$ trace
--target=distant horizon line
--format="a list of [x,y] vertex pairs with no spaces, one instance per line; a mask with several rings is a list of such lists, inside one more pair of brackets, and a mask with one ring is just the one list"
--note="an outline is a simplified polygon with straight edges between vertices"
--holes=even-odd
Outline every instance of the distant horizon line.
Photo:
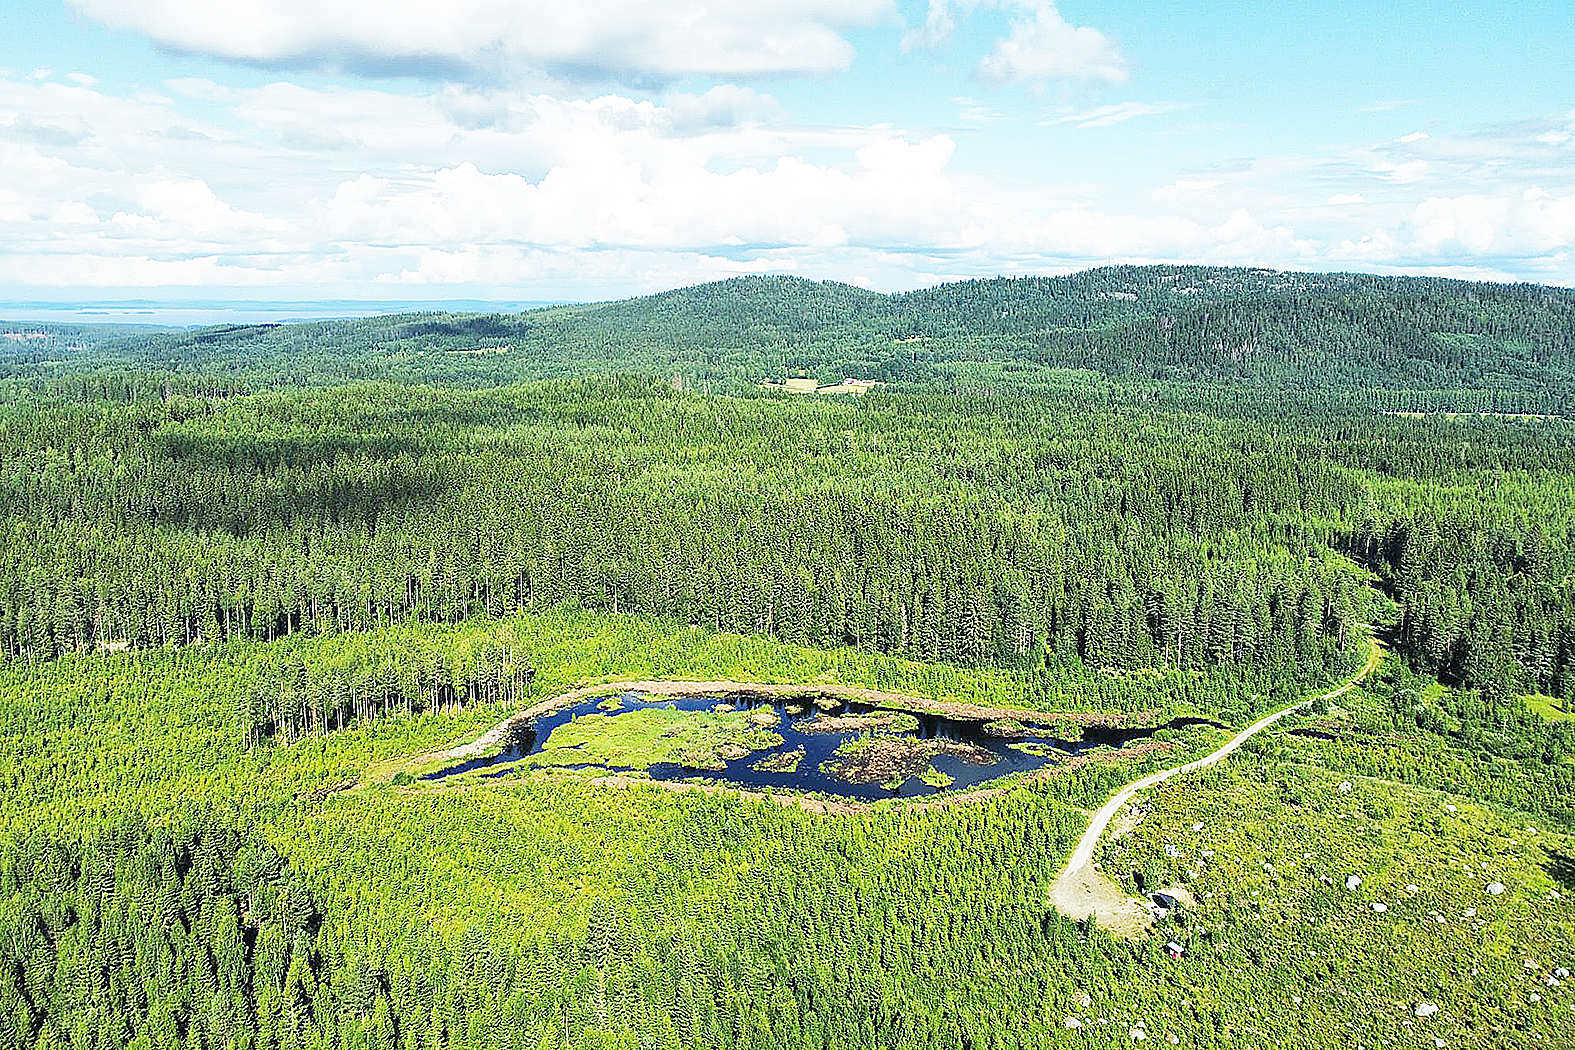
[[1107,262],[1064,273],[1002,274],[991,276],[958,276],[901,290],[883,292],[849,280],[804,276],[786,271],[737,274],[650,291],[626,293],[597,298],[493,298],[470,295],[418,298],[303,297],[255,298],[193,294],[170,297],[0,298],[0,324],[96,324],[178,328],[230,323],[261,324],[310,323],[337,320],[353,320],[424,311],[496,313],[530,311],[555,307],[597,305],[639,299],[741,279],[788,279],[820,284],[843,285],[881,296],[898,296],[958,284],[1004,280],[1053,280],[1120,268],[1255,272],[1324,277],[1368,277],[1386,280],[1432,280],[1507,287],[1524,286],[1570,291],[1573,286],[1522,280],[1508,281],[1434,274],[1395,273],[1349,270],[1285,270],[1270,266],[1164,262]]

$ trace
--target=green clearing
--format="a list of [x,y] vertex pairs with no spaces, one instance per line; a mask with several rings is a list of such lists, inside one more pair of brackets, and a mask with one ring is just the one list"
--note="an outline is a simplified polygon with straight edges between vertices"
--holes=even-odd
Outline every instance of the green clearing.
[[[472,740],[516,709],[586,683],[642,679],[751,680],[767,683],[836,683],[988,706],[1075,707],[1097,698],[1118,707],[1168,704],[1179,714],[1220,701],[1234,707],[1239,671],[1154,680],[1151,693],[1108,693],[1099,676],[1068,673],[1052,691],[1043,680],[1007,670],[926,664],[851,649],[819,650],[678,623],[564,608],[494,621],[479,617],[454,626],[402,626],[335,637],[290,636],[276,642],[71,656],[38,666],[0,663],[0,730],[11,743],[0,751],[0,785],[8,789],[0,829],[8,834],[56,824],[86,829],[129,810],[154,813],[189,803],[240,797],[284,801],[348,782],[386,781],[412,757]],[[246,748],[244,711],[249,693],[281,677],[307,675],[307,689],[355,678],[365,669],[413,679],[422,666],[467,666],[499,644],[528,655],[535,672],[528,691],[513,705],[486,702],[355,724],[341,730],[304,737],[293,744]],[[1094,792],[1117,782],[1124,771],[1083,772],[1071,782]],[[1272,683],[1275,696],[1300,688]]]
[[[1554,969],[1575,967],[1575,839],[1537,820],[1473,802],[1462,796],[1343,772],[1337,761],[1323,766],[1316,748],[1299,747],[1300,762],[1235,762],[1168,782],[1146,796],[1147,811],[1133,831],[1104,846],[1100,863],[1136,894],[1135,872],[1149,891],[1178,883],[1196,894],[1198,905],[1159,925],[1157,938],[1175,938],[1189,949],[1176,974],[1177,995],[1198,1005],[1223,1036],[1278,1046],[1333,1046],[1358,1034],[1369,1045],[1411,1046],[1441,1038],[1450,1046],[1568,1045],[1575,1036],[1575,985],[1552,977]],[[1226,987],[1254,1010],[1224,1012],[1206,1006]],[[1414,1015],[1415,1003],[1435,1003],[1439,1012],[1423,1020]],[[1169,1021],[1150,1024],[1150,1035],[1187,1029]],[[1344,883],[1353,874],[1362,882],[1352,891]]]
[[1571,709],[1568,701],[1541,694],[1528,694],[1522,698],[1528,708],[1539,716],[1552,720],[1568,720],[1575,719],[1575,710]]

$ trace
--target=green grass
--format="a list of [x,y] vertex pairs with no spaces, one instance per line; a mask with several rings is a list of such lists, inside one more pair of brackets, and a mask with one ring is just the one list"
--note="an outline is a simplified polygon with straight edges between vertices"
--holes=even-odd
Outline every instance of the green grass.
[[983,727],[984,731],[993,735],[1007,737],[1023,735],[1027,732],[1027,727],[1018,719],[997,719],[987,722]]
[[1528,694],[1523,697],[1526,706],[1535,713],[1545,718],[1556,721],[1569,720],[1575,720],[1575,711],[1571,710],[1569,701],[1539,694]]
[[[1134,831],[1104,846],[1102,867],[1136,893],[1133,873],[1142,872],[1147,892],[1178,882],[1192,890],[1199,902],[1180,922],[1162,922],[1158,933],[1188,945],[1181,992],[1257,1004],[1257,1013],[1232,1012],[1225,1033],[1267,1045],[1301,1046],[1350,1045],[1348,1032],[1358,1031],[1367,1045],[1418,1046],[1442,1037],[1451,1046],[1571,1045],[1575,1037],[1575,986],[1545,984],[1551,969],[1575,965],[1575,892],[1567,870],[1575,839],[1462,797],[1308,764],[1234,760],[1197,775],[1171,780],[1146,796],[1150,808]],[[1415,1002],[1435,1003],[1440,1012],[1424,1021],[1413,1016]],[[1343,885],[1351,873],[1363,880],[1354,892]]]
[[781,735],[751,724],[745,712],[685,712],[664,706],[614,714],[586,714],[554,730],[548,747],[521,764],[530,768],[590,764],[619,768],[645,769],[654,764],[674,763],[695,769],[722,770],[729,752],[765,750],[783,744]]

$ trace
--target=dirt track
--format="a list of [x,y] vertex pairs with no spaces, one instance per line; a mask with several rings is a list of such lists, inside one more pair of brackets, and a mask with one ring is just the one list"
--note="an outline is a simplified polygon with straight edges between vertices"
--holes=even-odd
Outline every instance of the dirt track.
[[1249,739],[1285,716],[1304,707],[1316,699],[1333,699],[1355,687],[1376,668],[1382,652],[1380,644],[1374,638],[1367,662],[1353,677],[1340,686],[1315,698],[1309,698],[1257,721],[1214,752],[1200,759],[1142,777],[1123,787],[1096,812],[1052,890],[1052,904],[1066,917],[1079,920],[1092,916],[1100,926],[1119,934],[1130,936],[1147,928],[1148,914],[1142,903],[1130,897],[1113,882],[1093,867],[1093,855],[1110,821],[1135,794],[1177,775],[1204,768],[1220,761],[1236,751]]

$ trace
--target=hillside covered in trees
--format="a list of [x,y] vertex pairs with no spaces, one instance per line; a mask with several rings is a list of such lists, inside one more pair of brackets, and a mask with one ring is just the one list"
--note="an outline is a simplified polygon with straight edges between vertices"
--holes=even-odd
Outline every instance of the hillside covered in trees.
[[[355,1050],[529,1047],[1095,1047],[1156,1040],[1181,1046],[1575,1045],[1575,871],[1575,362],[1575,293],[1433,280],[1145,266],[1046,279],[975,281],[895,296],[785,278],[744,278],[641,299],[511,315],[438,315],[168,332],[53,331],[0,349],[0,1050]],[[571,688],[642,679],[815,684],[1156,729],[1144,749],[1101,748],[931,807],[778,804],[710,784],[701,794],[587,757],[558,769],[425,780],[431,757]],[[1113,789],[1353,676],[1374,636],[1389,650],[1376,675],[1279,723],[1222,764],[1153,792],[1099,856],[1130,893],[1182,884],[1193,902],[1133,942],[1057,914],[1049,890],[1088,817]],[[779,394],[759,384],[794,373],[885,382],[862,397]]]
[[1002,392],[1061,387],[1083,374],[1164,392],[1199,382],[1263,391],[1338,391],[1375,408],[1563,412],[1570,407],[1575,374],[1575,294],[1565,289],[1432,279],[1163,266],[1103,268],[1065,277],[975,280],[887,297],[849,286],[783,277],[745,277],[617,303],[549,308],[516,315],[412,315],[300,325],[236,326],[90,340],[72,355],[46,354],[26,344],[0,346],[0,375],[35,389],[63,389],[87,381],[110,398],[158,373],[163,388],[189,392],[251,390],[267,384],[383,380],[486,386],[513,381],[633,372],[673,376],[701,389],[733,393],[765,380],[801,374],[832,382],[847,376],[947,391]]

